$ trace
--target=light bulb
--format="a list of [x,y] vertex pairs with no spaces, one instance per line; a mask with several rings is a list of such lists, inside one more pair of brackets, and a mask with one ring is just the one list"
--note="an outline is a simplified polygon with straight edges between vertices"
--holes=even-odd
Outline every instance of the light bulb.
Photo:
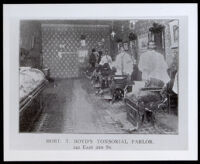
[[114,37],[116,33],[113,31],[112,30],[111,36]]

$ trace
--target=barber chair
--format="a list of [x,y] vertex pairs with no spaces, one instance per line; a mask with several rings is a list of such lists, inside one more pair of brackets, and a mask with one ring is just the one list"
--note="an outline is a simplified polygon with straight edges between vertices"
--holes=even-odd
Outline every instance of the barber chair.
[[95,80],[96,84],[95,86],[97,86],[94,88],[98,89],[97,94],[101,95],[102,96],[106,94],[108,89],[109,89],[111,79],[112,71],[110,68],[109,64],[107,63],[106,62],[103,66],[99,65],[97,69],[96,67],[96,72],[98,72],[98,75]]
[[124,101],[126,105],[127,113],[127,119],[135,126],[140,126],[145,122],[153,123],[152,124],[153,126],[155,123],[155,115],[158,110],[158,106],[162,101],[162,97],[160,93],[162,88],[157,86],[156,88],[154,85],[153,85],[149,87],[145,81],[134,81],[134,84],[127,85],[124,91],[125,91],[124,96]]
[[124,97],[124,93],[125,93],[124,91],[128,83],[128,76],[124,75],[114,75],[112,78],[111,86],[110,86],[112,98],[112,103],[116,102],[114,101],[119,101],[123,99]]
[[110,64],[106,63],[102,66],[101,73],[101,79],[102,77],[101,82],[101,89],[104,89],[109,88],[111,74],[111,70],[109,65]]

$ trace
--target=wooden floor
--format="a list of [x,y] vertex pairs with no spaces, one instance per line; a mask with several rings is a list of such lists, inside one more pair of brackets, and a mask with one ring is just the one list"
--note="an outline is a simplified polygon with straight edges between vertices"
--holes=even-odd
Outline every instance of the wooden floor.
[[[129,133],[134,127],[127,119],[126,113],[126,109],[123,101],[112,104],[108,101],[104,100],[99,96],[95,95],[95,90],[91,86],[89,79],[64,79],[62,80],[58,80],[54,83],[50,83],[43,93],[45,102],[43,111],[36,124],[32,132],[45,133],[99,133],[97,134],[104,133]],[[177,128],[173,129],[160,127],[155,128],[148,124],[146,124],[135,132],[131,132],[132,133],[160,134],[167,132],[175,132]]]

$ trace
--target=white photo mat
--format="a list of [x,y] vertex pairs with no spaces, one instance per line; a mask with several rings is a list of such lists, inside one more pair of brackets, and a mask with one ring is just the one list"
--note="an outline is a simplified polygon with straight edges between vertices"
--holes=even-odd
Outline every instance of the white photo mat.
[[[3,24],[4,30],[4,79],[4,159],[9,161],[16,160],[14,161],[25,160],[38,161],[42,160],[49,161],[54,160],[58,161],[67,160],[88,160],[141,160],[181,160],[196,159],[197,157],[197,93],[197,20],[196,5],[176,4],[114,4],[66,5],[62,4],[56,5],[27,5],[4,5],[4,20]],[[159,135],[119,134],[115,135],[111,134],[102,135],[98,134],[37,134],[18,134],[18,113],[19,105],[18,100],[19,90],[18,86],[19,80],[18,72],[19,64],[19,21],[23,19],[109,19],[179,19],[179,80],[179,108],[179,135]],[[152,140],[153,144],[122,144],[112,145],[112,150],[82,150],[80,151],[71,149],[74,147],[73,139],[81,139],[92,140],[93,144],[99,139],[125,139],[129,141],[141,139],[148,140]],[[47,139],[56,139],[67,140],[71,143],[53,144],[46,143]],[[98,10],[105,12],[97,12]]]

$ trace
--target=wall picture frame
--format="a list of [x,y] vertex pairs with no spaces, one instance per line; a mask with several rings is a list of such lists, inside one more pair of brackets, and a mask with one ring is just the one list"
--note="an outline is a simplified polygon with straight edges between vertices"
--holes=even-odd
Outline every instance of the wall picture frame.
[[179,40],[178,42],[179,34],[179,27],[178,20],[173,20],[175,21],[171,21],[169,24],[170,28],[171,44],[171,48],[177,48],[178,46],[178,44]]

